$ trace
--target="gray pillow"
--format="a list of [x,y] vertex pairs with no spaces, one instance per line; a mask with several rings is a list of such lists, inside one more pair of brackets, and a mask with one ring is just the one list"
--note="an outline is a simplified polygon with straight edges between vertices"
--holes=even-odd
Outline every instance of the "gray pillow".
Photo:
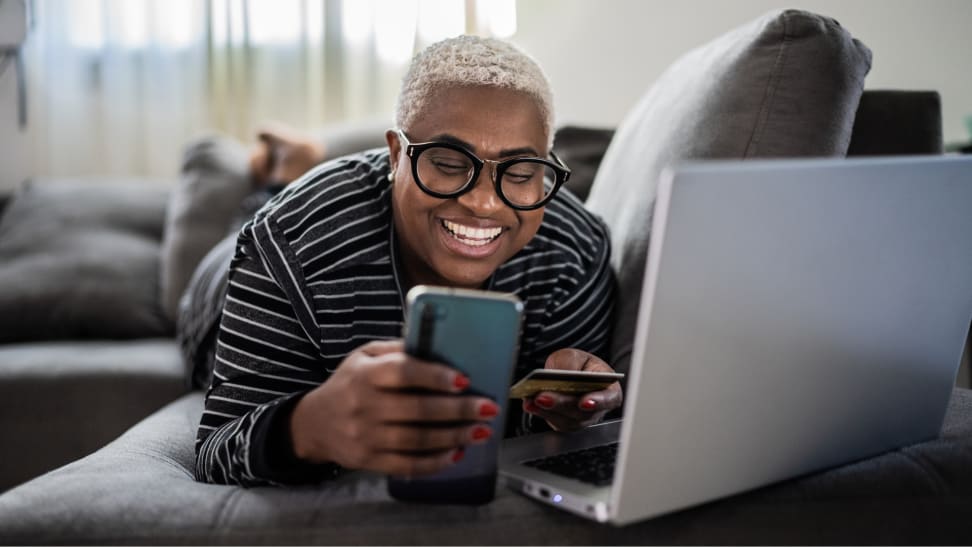
[[621,369],[628,368],[648,244],[655,191],[661,170],[684,159],[808,156],[845,156],[856,110],[871,63],[871,52],[833,19],[797,10],[773,11],[682,56],[661,76],[619,126],[598,171],[586,205],[604,218],[611,230],[612,264],[617,274],[620,292],[611,351],[613,365]]
[[160,187],[133,182],[111,184],[61,180],[27,183],[15,194],[0,221],[0,342],[78,338],[131,338],[171,335],[172,325],[164,317],[158,305],[158,251],[167,192]]
[[161,286],[160,297],[163,309],[170,320],[175,321],[178,314],[179,301],[197,266],[205,255],[231,231],[243,201],[254,189],[248,173],[248,156],[244,145],[230,138],[214,136],[201,138],[185,147],[179,184],[173,189],[167,209],[159,275]]

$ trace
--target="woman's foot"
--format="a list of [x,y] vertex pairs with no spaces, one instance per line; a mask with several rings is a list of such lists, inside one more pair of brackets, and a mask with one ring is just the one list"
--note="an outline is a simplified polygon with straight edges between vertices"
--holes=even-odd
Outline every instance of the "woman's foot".
[[281,124],[274,124],[258,132],[258,142],[251,148],[249,162],[250,174],[256,188],[261,189],[274,186],[283,186],[295,180],[312,168],[326,159],[326,152],[323,144],[302,132]]

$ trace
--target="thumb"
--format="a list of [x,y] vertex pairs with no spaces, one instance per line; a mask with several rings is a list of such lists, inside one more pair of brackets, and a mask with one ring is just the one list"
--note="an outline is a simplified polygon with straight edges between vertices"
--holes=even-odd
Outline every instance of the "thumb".
[[375,356],[398,352],[404,352],[405,348],[404,341],[400,339],[395,339],[391,340],[379,340],[370,342],[362,346],[361,350],[368,355]]
[[590,357],[590,355],[583,351],[571,348],[564,348],[551,353],[546,360],[544,368],[550,369],[571,370],[579,371],[584,369],[585,364]]

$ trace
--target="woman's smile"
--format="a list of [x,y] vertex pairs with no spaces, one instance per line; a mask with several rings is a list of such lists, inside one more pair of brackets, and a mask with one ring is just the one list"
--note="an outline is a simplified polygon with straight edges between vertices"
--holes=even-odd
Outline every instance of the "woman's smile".
[[493,254],[501,245],[500,240],[504,232],[502,226],[488,226],[484,227],[476,224],[455,220],[439,219],[437,224],[441,228],[440,233],[444,232],[442,240],[446,248],[450,251],[469,258],[482,258]]

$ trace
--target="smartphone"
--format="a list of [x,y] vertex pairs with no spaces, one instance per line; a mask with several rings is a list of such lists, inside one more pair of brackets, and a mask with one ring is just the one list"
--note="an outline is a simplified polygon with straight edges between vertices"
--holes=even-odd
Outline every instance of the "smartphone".
[[625,377],[623,373],[610,372],[580,371],[556,369],[535,369],[511,387],[508,396],[512,399],[520,399],[530,397],[542,391],[551,391],[569,394],[582,394],[605,389],[613,383],[619,381]]
[[466,447],[462,460],[443,471],[429,476],[410,478],[388,477],[388,491],[391,496],[400,500],[436,503],[482,504],[491,501],[495,495],[498,450],[505,422],[509,389],[518,355],[523,304],[514,294],[418,285],[410,290],[406,298],[405,347],[408,354],[426,360],[441,362],[459,370],[469,378],[470,386],[464,393],[455,396],[478,395],[493,399],[501,410],[490,422],[494,434],[487,442]]

